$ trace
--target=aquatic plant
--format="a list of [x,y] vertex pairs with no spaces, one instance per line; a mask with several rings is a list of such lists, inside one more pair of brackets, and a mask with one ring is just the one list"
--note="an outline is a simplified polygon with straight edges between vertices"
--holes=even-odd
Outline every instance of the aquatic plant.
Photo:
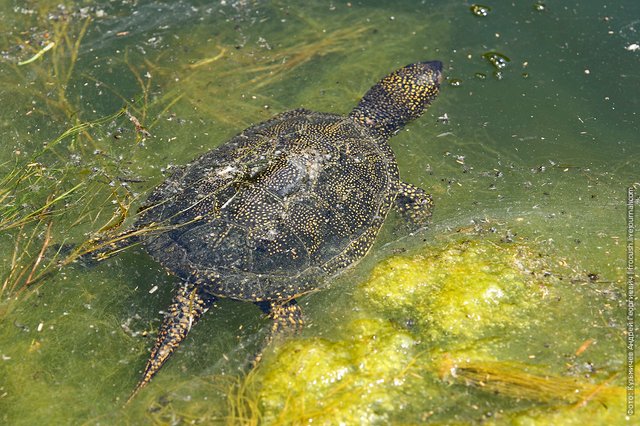
[[392,257],[375,268],[370,279],[361,286],[363,303],[372,305],[374,309],[387,312],[400,323],[410,323],[420,327],[432,339],[476,339],[503,334],[507,328],[524,327],[530,324],[530,313],[539,306],[544,297],[547,284],[543,280],[535,281],[536,274],[542,274],[538,269],[535,257],[526,246],[494,243],[490,241],[479,240],[452,244],[439,251],[409,258]]

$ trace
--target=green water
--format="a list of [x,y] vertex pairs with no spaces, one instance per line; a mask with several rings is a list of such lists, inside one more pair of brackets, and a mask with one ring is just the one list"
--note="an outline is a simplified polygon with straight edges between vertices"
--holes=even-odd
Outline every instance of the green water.
[[[640,4],[634,0],[610,2],[483,2],[491,8],[485,18],[473,15],[470,3],[437,1],[365,2],[12,2],[0,0],[0,209],[0,424],[246,424],[331,423],[332,416],[347,423],[520,424],[636,424],[637,415],[625,419],[626,339],[627,188],[640,186],[640,88]],[[167,175],[169,166],[184,164],[253,124],[295,107],[346,114],[373,83],[393,69],[418,60],[443,60],[446,78],[439,97],[426,114],[390,140],[404,180],[429,190],[437,204],[430,229],[408,237],[399,218],[392,214],[368,257],[321,292],[301,298],[308,325],[302,335],[269,350],[260,369],[250,372],[245,360],[259,345],[269,324],[254,305],[222,300],[211,310],[157,377],[130,405],[122,406],[143,368],[175,280],[138,248],[95,265],[68,262],[76,247],[101,231],[114,232],[130,223],[144,196]],[[368,291],[387,282],[389,287],[417,293],[415,304],[400,304],[400,294],[377,300]],[[475,303],[491,288],[491,274],[507,296],[504,308]],[[442,274],[442,292],[431,300],[420,283]],[[485,389],[470,375],[471,367],[505,381],[486,377]],[[574,381],[586,396],[573,398],[565,380]],[[501,69],[488,59],[493,52],[509,59]],[[468,241],[489,257],[463,250]],[[388,264],[410,272],[396,279]],[[551,377],[548,389],[532,378]],[[437,260],[458,252],[451,265]],[[440,372],[450,366],[458,376]]]

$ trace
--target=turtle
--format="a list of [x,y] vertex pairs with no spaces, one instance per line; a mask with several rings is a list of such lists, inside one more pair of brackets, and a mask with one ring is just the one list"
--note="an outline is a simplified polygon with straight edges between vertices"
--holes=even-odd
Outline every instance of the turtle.
[[422,189],[400,180],[396,159],[387,141],[409,122],[419,117],[438,95],[442,76],[442,62],[425,60],[396,69],[372,87],[348,115],[317,112],[301,109],[280,113],[267,121],[251,126],[225,143],[203,154],[184,167],[180,167],[152,191],[139,210],[133,225],[118,238],[119,244],[141,244],[153,258],[179,279],[142,375],[129,400],[148,384],[215,301],[223,297],[257,304],[273,322],[262,347],[287,332],[298,332],[303,325],[303,315],[296,299],[319,288],[366,256],[390,210],[395,208],[411,228],[417,230],[427,225],[432,214],[433,198]]

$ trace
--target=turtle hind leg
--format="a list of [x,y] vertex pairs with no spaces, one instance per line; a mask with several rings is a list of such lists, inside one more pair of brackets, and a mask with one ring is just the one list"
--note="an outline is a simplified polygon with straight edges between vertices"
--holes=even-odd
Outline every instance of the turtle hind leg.
[[395,204],[396,208],[406,220],[411,231],[414,232],[425,227],[429,224],[433,208],[433,201],[431,196],[422,189],[408,183],[400,182],[398,193],[396,197]]
[[304,322],[302,310],[296,301],[293,299],[284,303],[280,301],[264,302],[256,303],[267,315],[273,321],[269,330],[264,343],[255,356],[252,361],[253,366],[257,365],[262,358],[264,349],[275,340],[287,334],[298,334],[303,328]]
[[157,338],[143,373],[142,377],[128,399],[127,403],[132,400],[139,391],[147,385],[185,338],[191,329],[211,306],[215,302],[216,298],[203,289],[203,283],[184,282],[176,291],[169,309],[166,314],[160,327]]

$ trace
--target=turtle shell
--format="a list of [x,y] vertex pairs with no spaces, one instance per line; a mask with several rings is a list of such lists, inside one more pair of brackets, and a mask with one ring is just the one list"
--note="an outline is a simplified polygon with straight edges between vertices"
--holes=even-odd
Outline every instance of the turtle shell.
[[153,191],[141,211],[135,229],[149,229],[141,240],[149,253],[169,270],[184,279],[202,282],[212,295],[252,301],[285,300],[310,291],[321,285],[327,277],[339,272],[364,256],[372,244],[395,197],[399,183],[397,165],[392,151],[385,141],[372,135],[366,127],[349,117],[295,109],[249,128],[219,147],[206,153],[176,172]]

